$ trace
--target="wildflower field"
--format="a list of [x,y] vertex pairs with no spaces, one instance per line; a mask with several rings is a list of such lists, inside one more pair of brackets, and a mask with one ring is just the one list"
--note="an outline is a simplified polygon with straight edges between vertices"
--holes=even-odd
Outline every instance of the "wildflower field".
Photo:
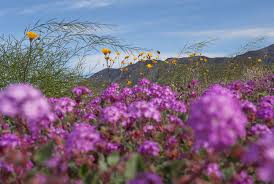
[[[25,41],[29,43],[21,53],[6,55],[0,57],[0,62],[13,67],[9,67],[18,77],[5,74],[3,68],[0,96],[0,183],[29,184],[131,184],[189,184],[215,184],[228,183],[237,184],[274,183],[274,77],[271,66],[262,64],[262,59],[251,60],[245,65],[229,62],[219,75],[205,56],[191,52],[189,64],[182,65],[175,59],[159,62],[161,51],[149,52],[130,53],[121,59],[119,79],[111,80],[112,64],[119,60],[120,52],[113,53],[108,47],[100,50],[105,58],[107,79],[103,87],[90,82],[70,70],[65,70],[63,63],[67,60],[66,50],[53,50],[42,45],[46,39],[40,38],[38,33],[28,30]],[[151,73],[160,65],[168,69],[166,74],[171,78],[160,77],[155,81]],[[140,62],[143,67],[137,72],[137,78],[131,79],[130,67]],[[261,71],[257,73],[246,73],[246,78],[240,78],[238,71],[252,68],[253,72],[257,69]],[[3,62],[11,58],[18,61],[16,67],[14,63]],[[49,65],[45,58],[49,57],[57,59]],[[175,73],[181,67],[186,68],[183,73]],[[107,39],[103,46],[114,43]],[[54,70],[57,65],[61,71]],[[22,47],[16,42],[15,46]],[[97,88],[101,90],[92,91]]]

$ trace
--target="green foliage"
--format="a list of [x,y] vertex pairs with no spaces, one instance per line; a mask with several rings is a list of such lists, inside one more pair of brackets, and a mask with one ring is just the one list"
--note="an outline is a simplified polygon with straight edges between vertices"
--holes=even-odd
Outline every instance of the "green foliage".
[[126,179],[129,180],[135,177],[136,174],[140,172],[143,172],[145,168],[144,165],[144,163],[141,156],[137,154],[133,154],[126,164],[125,175]]
[[54,146],[53,142],[52,142],[48,144],[43,146],[42,148],[38,150],[34,156],[34,160],[38,163],[42,164],[43,162],[51,157],[53,152]]
[[101,24],[89,22],[71,21],[72,22],[64,21],[58,22],[54,20],[50,20],[49,22],[43,23],[38,22],[34,25],[26,29],[25,33],[30,31],[38,34],[39,38],[31,40],[25,37],[20,39],[10,36],[3,35],[0,39],[0,88],[4,87],[11,83],[30,83],[40,88],[48,96],[61,96],[68,95],[71,88],[81,81],[83,80],[83,61],[86,56],[93,53],[99,48],[103,46],[108,46],[117,49],[129,49],[129,46],[121,44],[116,38],[99,34],[99,31],[106,29],[110,29],[110,25]]

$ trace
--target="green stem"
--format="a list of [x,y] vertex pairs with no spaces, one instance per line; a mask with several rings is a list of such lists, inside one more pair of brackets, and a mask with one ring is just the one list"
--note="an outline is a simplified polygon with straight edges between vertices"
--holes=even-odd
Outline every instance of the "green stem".
[[32,47],[32,42],[30,39],[30,44],[29,48],[28,57],[26,64],[23,71],[23,82],[26,82],[27,80],[27,78],[28,68],[31,62]]

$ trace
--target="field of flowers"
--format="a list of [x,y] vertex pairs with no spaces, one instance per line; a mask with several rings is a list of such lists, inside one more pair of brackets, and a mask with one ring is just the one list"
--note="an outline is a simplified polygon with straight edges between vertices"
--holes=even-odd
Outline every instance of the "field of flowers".
[[199,81],[193,80],[185,86],[182,93],[175,92],[169,87],[154,83],[144,78],[132,87],[121,87],[116,83],[112,83],[100,94],[95,96],[90,89],[84,86],[79,86],[72,88],[72,97],[48,98],[37,88],[29,84],[11,84],[1,90],[0,95],[0,183],[60,184],[101,183],[155,184],[168,183],[184,184],[191,183],[203,184],[208,183],[224,183],[245,184],[274,182],[274,131],[273,127],[274,105],[273,87],[274,75],[250,81],[235,81],[229,84],[213,84],[202,92],[198,92]]

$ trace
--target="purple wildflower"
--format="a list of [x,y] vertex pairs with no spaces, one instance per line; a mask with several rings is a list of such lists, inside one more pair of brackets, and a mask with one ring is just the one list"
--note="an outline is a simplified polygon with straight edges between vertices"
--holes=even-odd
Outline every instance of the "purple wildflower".
[[65,147],[67,153],[85,153],[90,151],[94,151],[96,149],[96,145],[100,139],[100,134],[94,129],[96,128],[87,123],[79,123],[74,126],[72,131],[68,136]]
[[52,114],[50,106],[47,100],[39,90],[28,84],[12,84],[7,87],[0,92],[0,112],[4,114],[5,115],[13,117],[17,115],[18,116],[22,118],[26,118],[29,121],[39,121],[42,119],[50,119],[52,118]]
[[158,143],[153,141],[146,141],[139,147],[138,151],[142,154],[152,156],[158,156],[160,152],[160,147]]
[[21,143],[20,140],[17,135],[10,133],[6,134],[4,134],[0,136],[0,148],[13,148],[13,149],[19,146],[20,146]]
[[161,114],[160,113],[156,107],[156,106],[151,103],[149,103],[145,101],[138,101],[130,104],[128,109],[129,111],[129,112],[133,118],[138,119],[144,118],[147,119],[152,119],[156,121],[156,122],[160,122],[161,118]]
[[274,174],[273,176],[274,170],[274,134],[272,133],[270,134],[266,134],[262,137],[254,144],[250,145],[246,154],[243,160],[249,163],[257,163],[257,174],[259,178],[263,181],[268,182],[274,182]]
[[72,90],[72,92],[75,96],[80,97],[84,95],[91,95],[91,90],[85,86],[76,86],[78,87],[74,87]]
[[262,98],[261,101],[258,106],[257,117],[260,119],[264,120],[269,121],[273,120],[274,116],[274,96],[266,96]]
[[253,178],[246,173],[245,171],[241,171],[238,175],[237,173],[236,176],[234,176],[232,183],[233,184],[253,184],[254,182],[253,183]]
[[250,131],[250,135],[262,136],[263,135],[267,134],[272,133],[271,131],[266,125],[262,124],[255,124],[255,125],[251,127]]
[[209,176],[214,176],[219,178],[223,177],[223,175],[220,169],[218,164],[216,163],[210,163],[209,165],[208,163],[206,170],[206,174]]
[[160,177],[157,175],[153,173],[143,173],[139,174],[133,179],[126,183],[129,184],[163,184],[161,177]]
[[215,93],[215,88],[211,88],[205,95],[192,104],[189,118],[188,123],[194,131],[196,138],[196,147],[202,147],[199,145],[208,145],[211,149],[216,150],[221,150],[227,148],[236,143],[237,139],[246,136],[245,128],[247,120],[235,98],[234,99],[230,93],[220,87],[218,87]]

